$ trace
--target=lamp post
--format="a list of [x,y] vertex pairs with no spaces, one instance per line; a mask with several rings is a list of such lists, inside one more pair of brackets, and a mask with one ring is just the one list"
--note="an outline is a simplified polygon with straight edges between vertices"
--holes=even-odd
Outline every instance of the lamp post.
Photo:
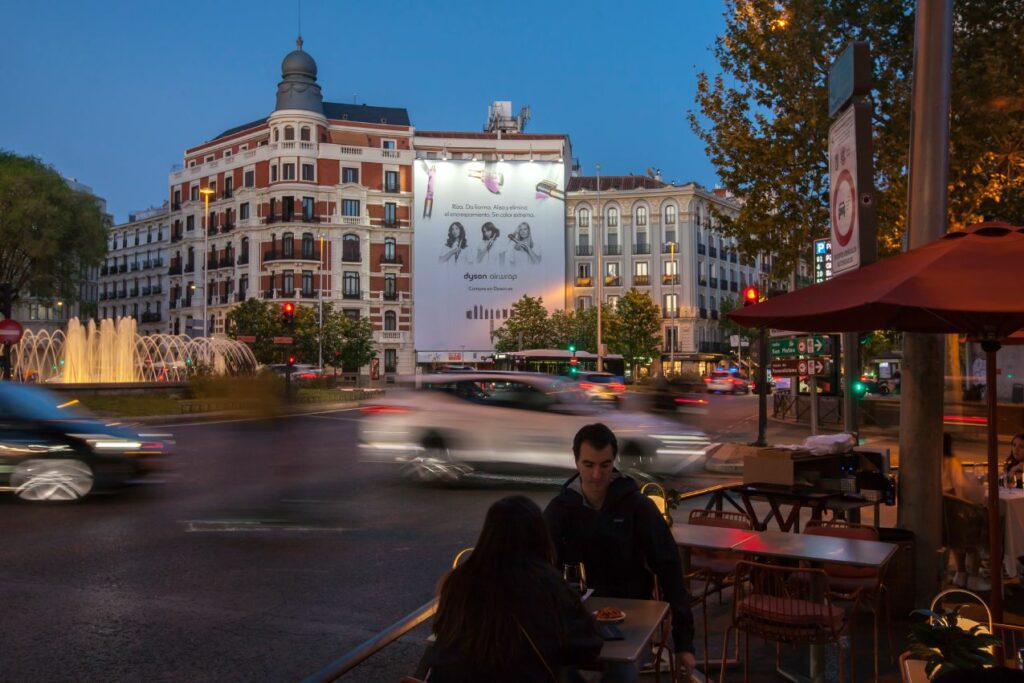
[[319,234],[320,249],[318,266],[319,272],[319,279],[317,292],[319,312],[318,319],[318,366],[322,373],[323,365],[323,346],[322,341],[323,319],[323,298],[322,294],[323,288],[323,270],[324,248],[324,234],[321,230]]
[[597,217],[598,221],[595,225],[595,232],[596,254],[597,254],[595,279],[596,283],[595,294],[597,310],[597,328],[596,332],[597,350],[596,372],[603,372],[602,335],[602,317],[603,273],[602,267],[603,239],[601,227],[603,223],[603,214],[600,201],[601,164],[596,163]]
[[671,282],[674,307],[670,318],[669,325],[673,332],[671,336],[669,353],[670,357],[670,370],[674,375],[674,352],[678,331],[676,323],[678,307],[678,300],[676,294],[676,282],[678,278],[678,269],[675,256],[676,242],[672,241],[669,245],[670,249],[670,261],[672,264],[672,280]]
[[204,338],[208,336],[208,330],[207,309],[209,297],[208,286],[208,242],[209,220],[209,211],[208,211],[210,196],[214,194],[214,190],[207,186],[200,188],[199,192],[203,196],[204,202],[204,211],[203,218],[204,232],[203,279],[203,313],[202,317],[203,323]]

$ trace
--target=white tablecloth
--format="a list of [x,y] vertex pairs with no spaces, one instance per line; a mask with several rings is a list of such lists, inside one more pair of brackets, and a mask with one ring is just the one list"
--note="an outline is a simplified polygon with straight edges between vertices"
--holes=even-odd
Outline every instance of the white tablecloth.
[[1018,563],[1017,558],[1024,555],[1024,490],[1018,489],[1005,490],[1001,488],[999,492],[1000,506],[1000,511],[1005,520],[1004,547],[1004,565],[1006,574],[1011,577],[1018,577]]

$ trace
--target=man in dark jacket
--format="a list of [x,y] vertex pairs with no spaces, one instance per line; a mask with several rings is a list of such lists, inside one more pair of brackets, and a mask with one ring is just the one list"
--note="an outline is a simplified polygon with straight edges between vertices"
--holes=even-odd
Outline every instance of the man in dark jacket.
[[678,665],[692,671],[695,665],[693,640],[694,626],[689,597],[684,586],[678,549],[668,526],[652,501],[641,494],[635,481],[612,467],[619,448],[614,433],[604,424],[596,423],[581,427],[574,440],[573,452],[578,473],[564,484],[561,491],[548,505],[544,512],[560,563],[584,563],[587,585],[597,596],[650,599],[656,575],[664,598],[672,610],[674,648]]

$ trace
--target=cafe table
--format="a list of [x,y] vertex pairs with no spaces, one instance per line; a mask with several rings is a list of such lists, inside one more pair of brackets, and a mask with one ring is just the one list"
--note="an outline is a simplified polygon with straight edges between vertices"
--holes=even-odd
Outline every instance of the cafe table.
[[1004,564],[1005,572],[1009,577],[1016,578],[1019,574],[1017,557],[1024,556],[1024,490],[1014,488],[1010,489],[1000,487],[999,492],[1000,509],[1004,517]]
[[617,626],[624,636],[623,640],[605,641],[599,655],[599,662],[618,662],[639,663],[641,657],[644,653],[656,630],[668,612],[668,603],[660,601],[602,597],[595,596],[586,600],[585,607],[591,613],[605,607],[615,607],[626,613],[626,619]]
[[[765,558],[806,562],[815,567],[827,563],[834,563],[882,569],[897,550],[897,544],[864,540],[792,533],[781,531],[743,531],[746,537],[738,542],[718,549],[727,549],[750,558]],[[824,681],[824,651],[822,646],[812,645],[810,649],[810,681]],[[710,547],[696,544],[705,541],[698,532],[684,528],[690,525],[673,526],[673,534],[679,546]],[[798,676],[780,670],[782,675],[791,680],[803,680]],[[734,539],[723,535],[722,546],[731,543]],[[714,529],[719,535],[726,529]],[[822,595],[825,587],[821,587]]]

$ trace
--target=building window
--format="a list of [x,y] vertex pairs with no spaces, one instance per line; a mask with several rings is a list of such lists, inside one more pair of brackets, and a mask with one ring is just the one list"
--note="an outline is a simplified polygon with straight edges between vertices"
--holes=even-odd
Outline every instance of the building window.
[[397,299],[398,294],[397,289],[397,277],[395,273],[387,273],[385,276],[385,283],[384,292],[385,298],[392,299]]
[[190,200],[195,201],[199,200],[199,189],[198,185],[193,185],[190,189]]
[[300,129],[300,141],[310,141],[310,128],[305,126]]
[[301,274],[301,289],[303,296],[309,298],[313,293],[313,273],[309,270],[304,270]]
[[350,321],[357,322],[360,320],[361,313],[359,309],[343,308],[343,313]]
[[578,263],[577,277],[583,279],[589,279],[591,276],[591,263]]
[[607,227],[617,227],[619,223],[619,213],[617,208],[612,207],[608,209],[607,216]]
[[287,232],[282,235],[282,256],[285,258],[294,258],[294,238],[293,233]]
[[286,126],[284,129],[284,141],[290,141],[294,140],[294,128],[291,126]]
[[649,276],[649,267],[648,262],[644,261],[638,261],[634,263],[634,274],[638,276]]
[[665,230],[665,238],[666,244],[676,243],[676,234],[675,230]]
[[609,280],[616,279],[620,276],[620,264],[617,262],[609,262],[605,264],[606,266],[606,275]]
[[302,181],[314,181],[314,168],[313,164],[302,164]]
[[343,274],[343,296],[350,298],[359,298],[360,294],[360,287],[359,272],[345,271]]
[[246,170],[244,173],[244,178],[243,183],[245,187],[254,187],[255,183],[255,174],[254,170]]
[[397,330],[397,316],[394,310],[390,310],[385,312],[384,317],[384,331],[393,331]]
[[225,178],[224,191],[224,198],[228,198],[232,197],[233,193],[233,177],[229,175]]
[[673,260],[668,260],[664,262],[663,267],[664,267],[663,274],[669,276],[675,276],[677,273],[677,262]]
[[270,180],[273,182],[277,181],[278,177],[278,169],[277,165],[272,164],[270,167]]
[[282,219],[285,221],[293,221],[295,213],[294,208],[295,204],[294,197],[288,196],[282,198]]
[[350,217],[361,217],[360,206],[360,201],[353,199],[343,199],[342,204],[342,215]]
[[384,243],[384,257],[387,262],[394,262],[396,259],[396,240],[393,238],[385,238]]
[[667,205],[664,210],[664,220],[665,224],[675,225],[676,221],[676,207],[673,205]]
[[288,181],[289,180],[295,180],[295,163],[286,163],[282,165],[282,180]]
[[342,250],[342,260],[348,262],[357,262],[361,261],[360,248],[360,240],[357,235],[349,234],[343,235]]
[[250,206],[248,202],[246,202],[239,205],[239,220],[245,220],[249,219],[250,215]]
[[186,231],[190,231],[194,230],[195,224],[194,215],[190,215],[186,217]]
[[397,171],[385,171],[384,176],[384,191],[389,192],[399,192],[399,175]]
[[384,225],[395,227],[398,225],[397,212],[397,204],[393,202],[387,202],[384,206],[385,211],[384,214]]
[[585,310],[590,307],[590,297],[578,297],[576,303],[576,310]]
[[311,260],[315,258],[314,253],[313,233],[303,233],[302,238],[302,258],[304,259]]
[[677,311],[677,294],[674,293],[664,294],[663,301],[664,299],[664,309],[666,313],[673,314]]
[[312,221],[314,217],[314,197],[303,197],[302,202],[302,216],[304,221]]
[[280,135],[279,130],[275,128],[274,131],[274,142],[278,142],[280,138]]
[[359,168],[342,167],[342,183],[352,183],[359,184]]
[[635,219],[637,227],[643,227],[647,226],[648,222],[648,211],[646,207],[638,207],[636,210],[636,215]]
[[291,297],[295,295],[294,280],[294,273],[290,270],[283,271],[282,282],[282,294],[286,297]]
[[613,309],[617,308],[617,305],[619,301],[620,297],[619,295],[609,295],[607,298],[607,302],[609,306]]
[[386,139],[382,141],[382,149],[388,150],[392,150],[396,149],[396,140]]
[[581,209],[578,213],[578,218],[577,223],[578,227],[589,227],[590,221],[590,213],[588,209]]
[[397,349],[384,349],[384,364],[385,372],[393,373],[397,371]]

